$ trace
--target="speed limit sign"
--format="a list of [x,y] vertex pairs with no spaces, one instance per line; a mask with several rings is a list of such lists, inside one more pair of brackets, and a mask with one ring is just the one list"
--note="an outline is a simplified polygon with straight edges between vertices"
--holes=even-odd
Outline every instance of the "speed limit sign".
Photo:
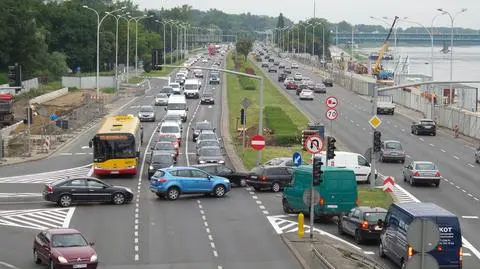
[[326,118],[329,120],[336,120],[338,116],[338,113],[336,109],[331,108],[326,111]]

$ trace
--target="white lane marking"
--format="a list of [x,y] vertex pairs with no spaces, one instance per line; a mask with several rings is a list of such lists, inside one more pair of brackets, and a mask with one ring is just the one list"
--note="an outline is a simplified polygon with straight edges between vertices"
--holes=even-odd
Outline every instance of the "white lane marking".
[[361,126],[357,123],[356,126],[357,127]]
[[256,192],[250,191],[249,194],[254,195],[255,193]]
[[212,233],[211,232],[209,228],[206,228],[206,233],[208,234]]
[[41,193],[0,193],[0,198],[10,198],[27,197],[41,197],[44,195]]
[[475,197],[472,198],[476,201],[479,201],[479,198]]
[[352,120],[349,121],[353,124],[355,122]]
[[374,255],[375,253],[371,251],[364,251],[363,253],[367,255]]
[[466,193],[466,190],[462,189],[462,192]]
[[210,242],[211,248],[214,249],[215,249],[215,243],[214,242]]
[[208,236],[208,237],[210,241],[213,241],[213,237],[210,233]]
[[452,157],[455,158],[457,160],[459,160],[459,157],[455,156]]
[[[189,136],[189,132],[191,127],[191,125],[193,122],[200,106],[200,102],[198,102],[197,106],[194,112],[191,116],[190,120],[187,126],[186,136],[186,140],[188,140]],[[188,155],[188,142],[186,142],[185,149],[185,154]],[[187,167],[188,166],[190,166],[190,161],[187,155],[186,160]]]
[[469,163],[467,165],[471,167],[475,167],[475,166]]
[[420,141],[424,142],[424,139],[423,138],[419,138]]
[[205,221],[204,224],[205,227],[208,227],[208,222]]
[[252,196],[252,199],[256,199],[255,200],[259,198],[256,196]]
[[398,125],[394,125],[395,128],[398,128]]
[[472,197],[473,197],[473,195],[469,193],[468,192],[467,196]]
[[66,152],[62,153],[60,153],[57,155],[64,156],[70,156],[74,154],[69,152],[64,153]]
[[479,217],[477,216],[462,216],[462,218],[467,219],[479,219]]
[[404,155],[408,158],[411,158],[411,156],[409,155]]
[[262,201],[258,200],[256,200],[257,205],[258,204],[262,204]]
[[218,252],[215,250],[213,250],[213,255],[216,257],[218,257]]
[[267,209],[264,207],[266,206],[261,205],[259,205],[259,208],[263,210]]
[[3,267],[7,267],[11,269],[19,269],[19,268],[15,266],[5,262],[1,261],[0,260],[0,265],[5,266]]
[[447,152],[443,149],[440,150],[444,153]]
[[460,189],[460,186],[456,185],[458,186],[454,186],[458,189]]
[[454,182],[450,182],[451,185],[454,185]]
[[443,178],[444,181],[448,182],[450,181],[446,178]]
[[263,210],[262,213],[266,215],[269,215],[269,212],[267,210]]
[[405,132],[405,129],[401,129],[402,132]]
[[436,146],[435,145],[431,143],[429,145],[432,147]]

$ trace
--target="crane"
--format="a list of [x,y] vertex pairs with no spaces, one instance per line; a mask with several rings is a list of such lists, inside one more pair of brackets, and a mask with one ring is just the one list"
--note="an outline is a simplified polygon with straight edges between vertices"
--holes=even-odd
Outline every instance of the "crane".
[[382,69],[381,62],[383,58],[383,56],[388,47],[388,42],[395,25],[399,17],[397,16],[395,16],[394,20],[390,28],[387,36],[378,54],[378,57],[372,68],[372,75],[376,76],[375,77],[379,74]]

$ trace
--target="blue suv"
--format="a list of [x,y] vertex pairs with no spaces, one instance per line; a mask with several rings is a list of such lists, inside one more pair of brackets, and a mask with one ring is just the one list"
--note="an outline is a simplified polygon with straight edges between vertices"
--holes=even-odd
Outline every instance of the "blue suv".
[[150,186],[150,190],[155,193],[159,198],[164,197],[170,200],[177,200],[181,194],[212,194],[218,197],[222,197],[231,190],[231,185],[229,180],[225,178],[211,175],[197,168],[191,167],[172,167],[170,168],[160,169],[151,177]]

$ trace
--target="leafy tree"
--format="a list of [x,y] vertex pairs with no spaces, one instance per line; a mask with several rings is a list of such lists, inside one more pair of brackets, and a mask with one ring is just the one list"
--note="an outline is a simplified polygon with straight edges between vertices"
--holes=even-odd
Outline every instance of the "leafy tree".
[[283,28],[285,27],[285,23],[283,13],[280,13],[279,17],[278,18],[277,24],[277,28]]
[[236,48],[237,52],[244,56],[246,58],[251,50],[252,50],[253,44],[253,40],[245,37],[246,38],[241,38],[237,41],[236,46]]

